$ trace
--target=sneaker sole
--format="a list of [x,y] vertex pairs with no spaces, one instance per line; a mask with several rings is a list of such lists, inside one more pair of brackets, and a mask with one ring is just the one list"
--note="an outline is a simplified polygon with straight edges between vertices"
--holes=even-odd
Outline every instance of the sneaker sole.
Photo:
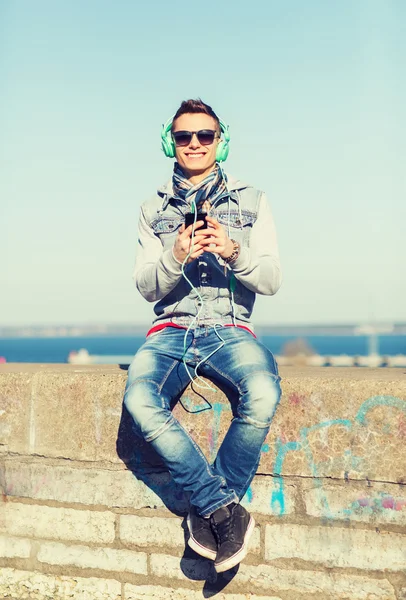
[[191,528],[190,519],[188,515],[187,520],[187,524],[190,536],[188,540],[188,545],[198,554],[204,557],[214,561],[216,557],[217,553],[202,545],[193,537]]
[[248,542],[253,532],[255,525],[255,519],[251,516],[244,539],[243,547],[235,554],[233,556],[222,562],[214,565],[216,572],[220,573],[228,570],[232,568],[238,564],[246,557],[248,550]]

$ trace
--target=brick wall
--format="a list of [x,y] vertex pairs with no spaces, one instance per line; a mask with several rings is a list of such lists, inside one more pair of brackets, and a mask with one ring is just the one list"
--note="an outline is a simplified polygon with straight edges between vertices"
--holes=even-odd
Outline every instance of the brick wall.
[[[217,576],[211,562],[199,557],[185,545],[187,498],[171,481],[147,446],[134,436],[127,416],[121,406],[126,373],[116,367],[92,367],[5,365],[0,368],[0,559],[0,597],[15,599],[195,600],[211,597],[221,600],[393,600],[406,600],[406,382],[402,370],[283,369],[283,399],[265,445],[259,471],[243,501],[257,522],[248,557],[237,569]],[[185,413],[180,405],[175,408],[177,416],[192,433],[212,459],[231,418],[227,400],[220,391],[209,398],[214,410],[193,415]],[[182,399],[194,406],[202,401],[188,388]]]

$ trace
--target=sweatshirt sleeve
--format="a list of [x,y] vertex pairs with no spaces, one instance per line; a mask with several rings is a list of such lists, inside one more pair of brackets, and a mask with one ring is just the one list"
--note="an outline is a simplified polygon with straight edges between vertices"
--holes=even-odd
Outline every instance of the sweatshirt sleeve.
[[236,278],[246,287],[253,292],[265,295],[274,295],[278,290],[282,281],[278,248],[275,226],[270,206],[264,193],[262,193],[260,199],[258,209],[257,219],[253,225],[250,237],[250,246],[241,248],[238,258],[233,262],[231,266]]
[[141,209],[138,230],[138,240],[135,265],[133,274],[133,278],[137,288],[143,297],[150,302],[154,302],[159,300],[166,296],[177,284],[182,276],[181,268],[182,264],[176,260],[171,249],[164,251],[160,240],[147,222],[142,207]]

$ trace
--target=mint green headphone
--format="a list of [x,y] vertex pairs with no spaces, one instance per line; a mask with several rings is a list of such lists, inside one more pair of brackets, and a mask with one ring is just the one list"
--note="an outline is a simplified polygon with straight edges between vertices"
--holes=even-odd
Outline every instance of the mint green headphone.
[[[166,157],[173,158],[175,157],[175,146],[171,131],[173,120],[172,116],[162,127],[161,132],[161,147]],[[229,153],[229,142],[230,140],[229,127],[219,118],[220,130],[224,137],[217,146],[216,153],[216,161],[219,162],[225,161]]]

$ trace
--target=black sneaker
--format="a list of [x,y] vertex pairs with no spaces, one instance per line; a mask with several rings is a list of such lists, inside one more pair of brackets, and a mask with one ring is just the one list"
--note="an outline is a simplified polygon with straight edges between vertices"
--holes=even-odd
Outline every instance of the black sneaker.
[[217,556],[214,565],[217,572],[227,571],[236,565],[244,559],[248,550],[248,541],[254,529],[255,522],[252,516],[239,504],[233,503],[216,511],[210,517],[211,526],[217,541]]
[[190,535],[188,542],[188,545],[197,553],[202,556],[211,560],[215,560],[217,553],[217,544],[211,527],[209,518],[204,518],[198,515],[195,507],[191,506],[191,508],[187,518],[187,523]]

